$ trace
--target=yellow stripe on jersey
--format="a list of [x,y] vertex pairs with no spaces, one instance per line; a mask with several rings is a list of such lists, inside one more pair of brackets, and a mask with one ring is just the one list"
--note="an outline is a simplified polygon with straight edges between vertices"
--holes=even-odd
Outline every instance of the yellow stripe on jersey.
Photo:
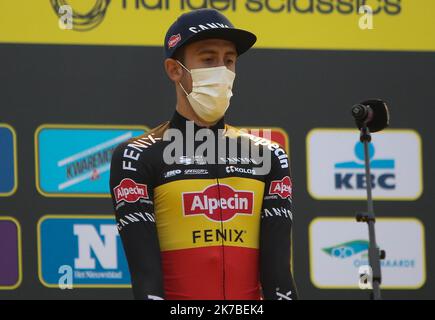
[[[161,185],[154,189],[154,201],[158,233],[161,251],[185,249],[221,245],[223,241],[226,246],[234,246],[259,249],[260,218],[264,189],[264,182],[249,178],[233,177],[219,178],[219,188],[217,187],[218,181],[214,179],[204,179],[180,180]],[[225,221],[220,221],[221,214]]]

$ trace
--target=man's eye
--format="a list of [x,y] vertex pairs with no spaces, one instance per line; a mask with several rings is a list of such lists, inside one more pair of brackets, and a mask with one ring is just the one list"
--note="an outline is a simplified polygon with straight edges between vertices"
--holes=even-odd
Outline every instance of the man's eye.
[[233,66],[235,64],[235,60],[231,59],[227,59],[229,60],[226,60],[226,65],[229,66]]

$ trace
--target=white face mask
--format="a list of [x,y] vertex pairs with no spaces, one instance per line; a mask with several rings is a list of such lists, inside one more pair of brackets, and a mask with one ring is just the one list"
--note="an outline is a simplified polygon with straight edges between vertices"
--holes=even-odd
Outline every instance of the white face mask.
[[181,62],[177,61],[183,68],[191,74],[192,80],[192,91],[189,95],[180,83],[179,83],[192,107],[195,113],[202,119],[208,122],[214,122],[223,117],[226,111],[229,106],[232,95],[232,88],[235,77],[235,73],[231,71],[224,66],[220,67],[206,68],[188,70]]

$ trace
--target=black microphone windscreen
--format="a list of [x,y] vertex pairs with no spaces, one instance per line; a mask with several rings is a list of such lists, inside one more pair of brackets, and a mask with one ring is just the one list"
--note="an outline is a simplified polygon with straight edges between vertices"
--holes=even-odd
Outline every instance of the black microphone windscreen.
[[[372,99],[361,102],[360,104],[370,107],[372,109],[373,113],[371,120],[366,124],[370,132],[377,132],[383,130],[389,126],[389,111],[386,103],[379,99]],[[358,123],[357,121],[358,128],[361,129],[364,123]]]

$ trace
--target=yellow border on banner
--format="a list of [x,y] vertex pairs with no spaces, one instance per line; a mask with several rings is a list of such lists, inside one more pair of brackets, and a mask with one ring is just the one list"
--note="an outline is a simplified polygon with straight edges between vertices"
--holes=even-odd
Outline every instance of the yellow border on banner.
[[17,147],[17,136],[15,130],[11,125],[4,123],[0,123],[0,127],[6,128],[10,130],[12,134],[13,140],[13,147],[14,167],[14,185],[11,191],[4,193],[0,193],[0,197],[8,197],[14,195],[17,190],[18,186],[18,168]]
[[[357,129],[347,128],[314,128],[309,131],[306,137],[306,163],[307,185],[307,190],[309,194],[313,199],[318,200],[364,200],[367,198],[365,196],[357,197],[344,197],[334,196],[330,197],[324,196],[319,196],[312,192],[311,184],[310,163],[310,151],[309,142],[312,134],[317,131],[332,132],[351,132],[357,135],[358,133]],[[390,132],[401,133],[409,133],[414,134],[417,138],[419,150],[420,150],[419,154],[420,162],[419,160],[420,189],[415,197],[379,197],[373,196],[373,200],[386,201],[414,201],[419,199],[423,193],[423,149],[422,139],[420,134],[416,130],[412,129],[388,129],[384,131],[386,133]]]
[[53,197],[60,198],[58,197],[73,198],[110,198],[110,193],[50,193],[44,192],[41,188],[39,184],[40,180],[39,165],[39,156],[38,152],[39,148],[38,139],[39,133],[44,129],[87,129],[91,130],[96,129],[115,130],[119,129],[126,130],[144,130],[146,134],[146,132],[150,130],[150,128],[146,126],[132,125],[133,126],[125,125],[85,125],[63,124],[43,124],[38,126],[34,133],[35,155],[35,182],[36,188],[40,194],[46,197]]
[[[416,222],[420,225],[421,229],[421,240],[423,253],[422,256],[423,280],[420,283],[414,286],[386,286],[381,284],[381,289],[394,290],[416,290],[421,288],[425,284],[427,279],[426,264],[426,256],[425,233],[425,229],[424,225],[421,220],[415,217],[384,217],[380,218],[376,218],[377,221],[409,221]],[[357,223],[354,218],[340,217],[324,216],[326,217],[317,217],[312,220],[309,225],[309,230],[308,234],[309,238],[309,258],[310,280],[314,286],[320,289],[351,289],[360,290],[357,285],[353,286],[324,286],[317,283],[314,278],[313,265],[314,258],[313,254],[313,248],[312,231],[312,227],[315,222],[323,220],[328,221],[353,221]]]
[[[115,217],[112,215],[44,215],[38,220],[37,227],[37,237],[38,271],[38,278],[41,283],[46,287],[51,288],[59,288],[59,284],[49,284],[44,281],[42,273],[42,266],[41,243],[41,225],[45,220],[52,219],[102,219],[111,219],[115,220]],[[73,284],[73,288],[131,288],[131,283],[130,285],[118,284],[101,284],[97,285],[85,284]]]
[[23,274],[22,255],[22,245],[21,226],[19,222],[16,218],[8,216],[0,216],[0,221],[10,221],[14,223],[16,225],[17,229],[17,236],[18,258],[18,278],[17,283],[11,286],[0,286],[0,290],[14,290],[16,289],[21,285],[22,281]]

